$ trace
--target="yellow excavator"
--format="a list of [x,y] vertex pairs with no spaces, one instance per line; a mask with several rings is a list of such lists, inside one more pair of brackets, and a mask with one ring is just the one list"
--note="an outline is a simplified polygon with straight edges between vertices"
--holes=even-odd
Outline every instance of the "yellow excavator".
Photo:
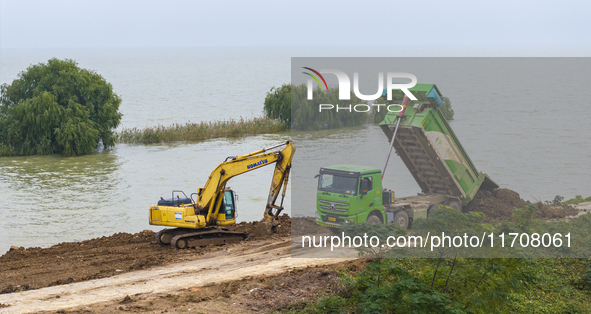
[[[185,193],[177,190],[173,191],[171,199],[160,199],[157,205],[152,205],[149,210],[149,224],[154,225],[177,227],[159,231],[156,236],[159,243],[180,249],[211,245],[221,245],[245,240],[249,234],[230,231],[226,226],[235,224],[237,215],[236,208],[237,193],[225,185],[229,180],[238,175],[276,163],[261,227],[273,232],[278,224],[278,217],[283,208],[283,204],[293,157],[296,147],[289,141],[240,156],[229,157],[212,171],[205,185],[187,197]],[[280,205],[275,205],[276,200],[282,190],[282,196]],[[281,150],[273,150],[282,146],[286,146]]]

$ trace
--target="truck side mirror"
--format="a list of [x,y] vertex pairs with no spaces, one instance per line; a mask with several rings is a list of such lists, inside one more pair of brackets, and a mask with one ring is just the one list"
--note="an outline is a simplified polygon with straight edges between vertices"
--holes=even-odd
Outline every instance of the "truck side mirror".
[[367,195],[367,191],[366,190],[362,190],[360,193],[360,197],[362,200],[363,196]]
[[319,174],[317,174],[313,177],[316,178],[317,178],[321,175]]

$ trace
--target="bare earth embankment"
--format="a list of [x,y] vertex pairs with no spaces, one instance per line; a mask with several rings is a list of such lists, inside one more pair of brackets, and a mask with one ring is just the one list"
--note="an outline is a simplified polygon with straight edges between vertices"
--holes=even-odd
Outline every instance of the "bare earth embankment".
[[[295,234],[330,234],[326,228],[316,225],[311,217],[293,218],[283,215],[277,235],[254,238],[244,242],[220,247],[214,246],[184,250],[178,250],[158,245],[155,239],[155,233],[147,230],[134,234],[121,233],[80,242],[59,244],[49,248],[16,248],[0,257],[0,313],[26,313],[37,312],[60,313],[112,313],[118,311],[148,313],[205,313],[210,312],[235,313],[267,312],[285,308],[296,308],[314,300],[320,294],[329,294],[339,290],[337,270],[356,271],[364,267],[366,260],[334,258],[297,258],[297,252],[290,249],[292,229]],[[485,212],[490,219],[509,220],[513,207],[525,207],[529,202],[523,200],[512,190],[500,189],[495,191],[479,193],[467,210]],[[591,202],[571,206],[538,204],[538,218],[548,220],[565,219],[591,211]],[[250,234],[257,226],[255,222],[237,224],[232,229]]]
[[[119,233],[106,237],[97,238],[79,242],[60,243],[49,248],[20,248],[12,250],[0,257],[0,279],[0,293],[6,293],[29,290],[58,285],[103,278],[138,270],[147,269],[151,267],[199,259],[202,254],[225,249],[214,246],[184,250],[177,250],[157,244],[154,231],[146,230],[135,234]],[[290,235],[291,225],[291,218],[283,214],[277,233],[271,236],[254,238],[243,243],[247,246],[258,240],[276,240]],[[233,230],[251,234],[257,222],[250,223],[245,222],[229,227]]]
[[[146,230],[136,234],[119,233],[108,237],[103,237],[75,243],[62,243],[49,248],[20,248],[12,250],[0,257],[0,277],[4,279],[0,284],[0,313],[27,313],[45,311],[53,313],[66,309],[70,312],[81,306],[86,314],[88,306],[101,306],[100,311],[96,309],[91,312],[110,313],[121,308],[127,310],[134,308],[134,312],[153,312],[152,308],[133,304],[130,300],[138,301],[163,297],[158,303],[154,308],[169,309],[180,306],[188,298],[198,303],[211,299],[218,295],[229,295],[243,290],[246,285],[236,283],[250,281],[260,283],[260,279],[275,275],[291,277],[289,271],[302,268],[313,268],[348,261],[340,258],[334,259],[292,258],[290,246],[291,218],[283,214],[277,234],[269,236],[251,238],[244,242],[220,247],[212,246],[193,249],[179,250],[157,245],[154,232]],[[315,294],[312,281],[294,280],[287,284],[283,282],[286,294],[292,296],[285,299],[288,304],[293,303],[298,287],[305,286],[306,296]],[[255,309],[275,308],[278,303],[273,302],[273,308],[259,302],[267,297],[258,296],[246,304],[244,308]],[[294,218],[300,228],[318,230],[312,219]],[[257,227],[255,223],[239,223],[231,229],[243,232],[250,233]],[[320,269],[322,278],[326,277],[336,283],[336,276],[328,276]],[[268,291],[262,288],[254,291],[259,294]]]

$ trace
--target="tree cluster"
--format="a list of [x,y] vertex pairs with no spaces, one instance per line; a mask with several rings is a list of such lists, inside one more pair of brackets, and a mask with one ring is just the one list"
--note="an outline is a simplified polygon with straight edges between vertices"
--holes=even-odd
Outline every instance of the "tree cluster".
[[4,83],[0,88],[0,155],[16,155],[51,154],[58,153],[68,156],[82,155],[90,153],[102,142],[105,149],[115,145],[113,130],[119,125],[122,115],[119,111],[121,100],[113,91],[112,85],[106,82],[104,78],[95,72],[80,68],[74,60],[61,60],[53,58],[47,62],[31,66],[9,85]]
[[[365,104],[366,102],[359,99],[351,92],[351,99],[346,101],[339,100],[339,92],[338,88],[331,88],[327,91],[314,88],[312,101],[307,99],[307,88],[304,84],[295,86],[290,84],[285,84],[278,88],[272,88],[265,98],[264,108],[266,116],[275,119],[281,119],[289,123],[292,130],[313,130],[328,129],[355,126],[368,122],[369,115],[357,112],[352,109],[342,109],[337,112],[336,107],[337,103],[342,108],[348,107],[351,104]],[[332,104],[336,108],[319,111],[319,104]]]

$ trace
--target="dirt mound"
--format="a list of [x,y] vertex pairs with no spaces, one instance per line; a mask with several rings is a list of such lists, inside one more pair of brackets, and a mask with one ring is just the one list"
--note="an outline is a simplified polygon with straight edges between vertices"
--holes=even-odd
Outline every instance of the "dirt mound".
[[579,211],[571,206],[570,205],[558,203],[554,204],[544,204],[541,202],[536,203],[538,209],[536,212],[536,218],[545,219],[554,219],[563,218],[569,216],[573,216],[577,215]]
[[[276,233],[270,237],[278,237],[289,236],[291,232],[291,218],[286,214],[282,214],[284,215],[279,216],[279,224],[276,228]],[[251,234],[256,230],[257,226],[260,222],[242,222],[232,226],[227,227],[232,231],[241,232]],[[257,236],[257,239],[264,238],[267,236]],[[252,240],[255,237],[251,237]]]
[[[3,280],[0,284],[0,293],[9,293],[75,282],[108,277],[127,272],[175,262],[198,259],[204,253],[224,248],[214,246],[181,250],[174,249],[169,246],[161,246],[156,241],[154,231],[145,230],[136,234],[120,233],[79,242],[60,243],[49,248],[21,248],[15,247],[0,257],[0,276]],[[280,217],[280,224],[275,235],[262,237],[256,239],[271,239],[289,235],[291,230],[291,218],[285,214]],[[236,231],[248,233],[255,228],[257,222],[243,222],[228,228]],[[234,245],[239,246],[248,246],[248,241]]]
[[[472,202],[469,203],[464,209],[465,212],[481,212],[486,214],[485,222],[493,219],[500,220],[506,220],[511,221],[514,208],[524,208],[531,203],[520,198],[517,192],[507,189],[496,189],[492,191],[482,190],[478,191]],[[535,217],[539,219],[553,219],[562,218],[569,216],[575,215],[579,212],[569,205],[561,204],[545,204],[538,202],[536,204],[538,208]]]
[[476,211],[485,213],[486,215],[485,221],[489,221],[493,219],[502,220],[511,220],[514,207],[515,208],[525,208],[530,202],[522,200],[517,192],[507,189],[496,189],[492,191],[482,190],[478,191],[474,198],[463,211],[467,212]]

